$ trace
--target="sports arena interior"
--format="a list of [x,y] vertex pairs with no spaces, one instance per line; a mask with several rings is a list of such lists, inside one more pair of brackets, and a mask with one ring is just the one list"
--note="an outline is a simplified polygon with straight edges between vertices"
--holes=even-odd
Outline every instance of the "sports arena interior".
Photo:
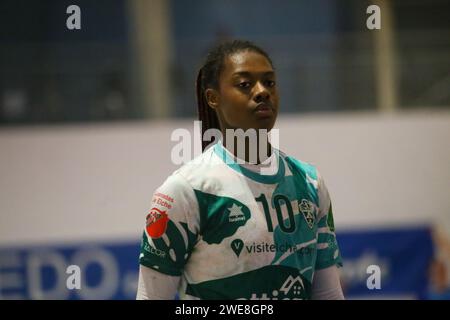
[[[139,247],[152,194],[180,164],[173,161],[174,131],[183,127],[195,138],[194,121],[198,119],[195,86],[196,76],[208,50],[215,44],[231,39],[250,40],[268,51],[274,63],[280,97],[280,110],[276,125],[280,133],[280,149],[297,158],[317,166],[325,180],[332,199],[336,233],[344,264],[340,270],[345,299],[450,299],[450,2],[445,0],[250,0],[246,1],[204,0],[187,1],[179,0],[1,0],[0,9],[0,299],[136,299]],[[78,266],[81,273],[81,289],[69,287],[70,266]]]

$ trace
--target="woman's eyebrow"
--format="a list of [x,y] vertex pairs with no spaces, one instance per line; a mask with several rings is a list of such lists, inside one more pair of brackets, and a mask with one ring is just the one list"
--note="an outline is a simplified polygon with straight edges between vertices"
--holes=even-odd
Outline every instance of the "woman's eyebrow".
[[237,71],[232,74],[233,78],[235,76],[246,76],[248,77],[254,75],[258,75],[260,74],[264,76],[270,76],[275,74],[275,72],[273,71],[256,72],[242,71]]

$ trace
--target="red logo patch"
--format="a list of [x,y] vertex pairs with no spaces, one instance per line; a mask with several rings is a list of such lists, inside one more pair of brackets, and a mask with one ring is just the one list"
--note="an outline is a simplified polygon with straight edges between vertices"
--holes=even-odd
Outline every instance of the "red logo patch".
[[159,238],[165,233],[169,219],[167,213],[166,215],[166,211],[162,211],[156,208],[152,208],[146,218],[146,228],[147,232],[150,237],[155,239]]

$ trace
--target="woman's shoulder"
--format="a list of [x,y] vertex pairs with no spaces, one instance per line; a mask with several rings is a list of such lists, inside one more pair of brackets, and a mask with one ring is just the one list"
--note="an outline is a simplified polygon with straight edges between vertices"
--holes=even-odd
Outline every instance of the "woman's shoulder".
[[203,175],[209,172],[213,169],[217,168],[220,163],[214,155],[213,148],[210,148],[192,159],[188,161],[176,170],[175,169],[174,174],[180,174],[187,177],[193,175]]
[[279,153],[281,157],[285,161],[291,172],[300,172],[316,180],[318,179],[320,175],[317,167],[315,164],[308,162],[287,154],[279,150]]
[[213,148],[211,148],[187,162],[171,173],[165,182],[165,184],[190,186],[195,189],[206,183],[204,182],[209,180],[209,184],[213,181],[216,176],[223,174],[224,165],[214,154]]

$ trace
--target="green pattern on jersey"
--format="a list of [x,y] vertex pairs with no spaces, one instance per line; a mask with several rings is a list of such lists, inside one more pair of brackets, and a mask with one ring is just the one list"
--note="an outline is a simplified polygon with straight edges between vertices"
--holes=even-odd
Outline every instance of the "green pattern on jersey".
[[[181,222],[179,223],[184,230],[179,230],[172,221],[169,221],[166,232],[167,238],[171,240],[168,246],[163,238],[153,239],[154,247],[149,244],[145,230],[143,234],[140,251],[141,252],[140,263],[146,266],[174,276],[182,275],[180,270],[184,267],[186,261],[189,257],[196,240],[196,235],[189,230],[186,223]],[[185,233],[187,237],[187,242],[186,244],[180,231]]]
[[299,214],[295,216],[296,225],[299,226],[296,232],[289,234],[281,231],[279,227],[277,226],[274,231],[274,242],[276,247],[279,248],[284,246],[284,248],[288,247],[288,249],[283,252],[278,250],[271,264],[274,265],[281,265],[298,269],[303,265],[303,276],[310,282],[312,282],[312,278],[316,261],[316,256],[317,252],[316,246],[317,242],[315,238],[315,233],[318,228],[310,229],[303,220],[304,218]]
[[[202,282],[197,284],[188,284],[186,291],[187,294],[204,299],[248,299],[255,300],[310,299],[311,291],[311,284],[300,274],[298,269],[284,266],[271,266],[271,265],[259,269],[239,274],[229,277],[215,280]],[[268,292],[268,288],[274,288]]]
[[327,224],[330,229],[330,231],[334,232],[335,230],[333,214],[332,209],[332,203],[330,203],[330,208],[328,214]]
[[250,211],[248,207],[239,201],[235,199],[227,197],[222,197],[202,192],[198,190],[194,190],[199,204],[200,212],[200,233],[203,237],[204,241],[209,244],[218,244],[225,238],[229,237],[235,233],[239,227],[244,226],[250,217]]
[[[338,246],[335,234],[330,230],[330,232],[319,233],[317,239],[318,244],[326,245],[326,248],[319,250],[317,256],[316,269],[322,269],[334,265],[342,266],[342,259],[340,255]],[[331,210],[328,215],[323,217],[318,224],[318,228],[327,228],[330,215],[332,216]]]
[[[300,163],[293,163],[287,162],[292,172],[301,172],[302,175],[298,174],[286,177],[276,188],[272,197],[272,207],[275,207],[274,198],[279,194],[285,196],[297,206],[296,208],[291,204],[289,210],[293,210],[297,213],[294,216],[295,229],[292,233],[283,232],[279,225],[274,229],[273,237],[276,248],[289,246],[289,250],[283,251],[277,251],[271,264],[278,264],[295,268],[304,267],[304,276],[312,283],[312,278],[316,255],[316,242],[317,220],[318,212],[317,193],[313,186],[307,182],[302,170],[297,169],[296,165],[300,165]],[[310,211],[306,212],[300,205],[304,202],[310,205]],[[288,225],[293,222],[288,218],[283,221],[283,225]],[[315,173],[310,172],[311,175],[315,177]]]
[[296,159],[289,157],[284,157],[287,163],[289,168],[293,174],[295,182],[295,188],[297,188],[297,194],[301,194],[305,199],[305,195],[318,206],[318,198],[317,191],[315,187],[311,181],[317,181],[317,169],[313,166],[307,163],[301,162]]

